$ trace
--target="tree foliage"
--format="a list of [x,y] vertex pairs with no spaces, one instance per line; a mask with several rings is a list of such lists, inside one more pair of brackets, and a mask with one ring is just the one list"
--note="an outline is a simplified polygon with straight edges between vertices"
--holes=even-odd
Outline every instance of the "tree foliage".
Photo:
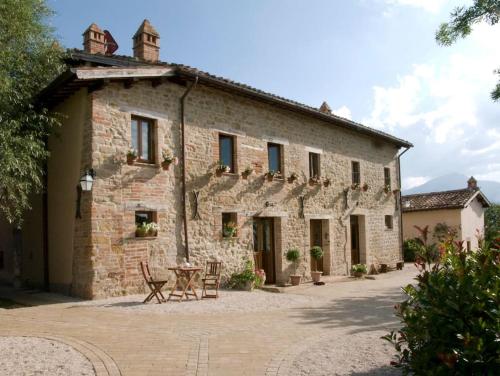
[[[491,25],[497,24],[500,19],[500,0],[474,0],[474,4],[469,7],[461,6],[454,9],[450,14],[451,18],[449,22],[441,24],[436,34],[436,39],[439,44],[446,46],[453,44],[457,39],[466,37],[471,33],[473,25],[481,22],[485,22]],[[500,100],[500,81],[490,95],[496,101]],[[494,72],[500,76],[500,69]]]
[[500,239],[491,243],[481,241],[479,250],[473,251],[464,250],[462,243],[449,240],[441,245],[442,259],[429,270],[422,271],[417,278],[417,286],[409,285],[403,289],[407,299],[396,307],[397,316],[402,320],[402,328],[383,337],[394,345],[397,352],[397,361],[391,363],[403,369],[404,374],[423,375],[500,375]]
[[495,204],[485,210],[485,237],[486,241],[491,242],[496,238],[500,236],[500,205]]
[[52,129],[59,124],[58,119],[45,108],[35,105],[36,96],[62,69],[61,57],[63,52],[53,35],[53,29],[47,25],[47,20],[53,14],[43,0],[1,0],[0,5],[0,181],[0,213],[11,223],[21,224],[23,213],[30,208],[29,201],[30,195],[42,189],[43,164],[48,155],[44,141]]

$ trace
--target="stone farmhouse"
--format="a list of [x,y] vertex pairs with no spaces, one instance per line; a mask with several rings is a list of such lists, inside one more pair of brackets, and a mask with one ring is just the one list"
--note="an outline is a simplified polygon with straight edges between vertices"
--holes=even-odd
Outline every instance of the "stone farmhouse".
[[429,225],[429,229],[432,233],[437,226],[448,227],[448,228],[456,232],[457,239],[463,241],[468,250],[478,248],[478,235],[484,235],[484,214],[486,209],[491,205],[488,199],[478,187],[476,179],[472,176],[467,182],[467,188],[462,189],[409,195],[402,196],[402,201],[403,235],[404,239],[411,239],[419,236],[419,231],[415,226],[422,228]]
[[[223,260],[224,278],[242,268],[246,259],[256,260],[265,271],[268,283],[286,284],[293,269],[285,256],[287,249],[298,248],[302,254],[297,271],[309,280],[311,268],[322,270],[325,275],[346,275],[355,263],[395,265],[402,257],[399,156],[413,145],[409,142],[333,114],[326,103],[317,109],[220,77],[186,66],[159,61],[160,36],[146,19],[133,37],[133,57],[110,54],[105,33],[94,23],[84,33],[84,49],[69,51],[68,69],[43,91],[40,101],[62,115],[62,126],[48,143],[51,154],[47,167],[47,188],[43,197],[37,197],[21,232],[0,224],[3,243],[3,276],[33,285],[44,285],[55,291],[91,299],[145,291],[139,261],[148,260],[158,274],[186,259],[202,267],[208,259]],[[308,249],[315,245],[323,247],[324,255],[317,266],[312,264]]]

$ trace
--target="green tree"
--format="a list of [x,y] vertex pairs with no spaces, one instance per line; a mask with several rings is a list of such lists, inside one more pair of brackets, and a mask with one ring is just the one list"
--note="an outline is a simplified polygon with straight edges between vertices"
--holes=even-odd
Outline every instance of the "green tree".
[[[450,14],[451,18],[449,22],[441,24],[436,34],[436,40],[441,45],[448,46],[454,43],[457,39],[466,37],[471,33],[473,25],[481,22],[485,22],[491,25],[497,24],[500,19],[500,0],[474,0],[474,4],[469,7],[461,6],[454,9]],[[500,100],[500,81],[491,94],[492,99],[496,101]],[[495,73],[500,75],[500,70],[496,70]]]
[[48,26],[47,22],[52,12],[43,0],[1,0],[0,6],[0,212],[10,223],[21,224],[24,211],[30,208],[29,199],[32,194],[40,191],[42,187],[43,165],[48,155],[44,142],[52,129],[59,124],[58,118],[45,108],[35,104],[37,95],[62,69],[61,57],[63,53],[54,36],[52,28]]
[[494,204],[485,211],[485,241],[492,242],[496,238],[500,237],[500,205]]

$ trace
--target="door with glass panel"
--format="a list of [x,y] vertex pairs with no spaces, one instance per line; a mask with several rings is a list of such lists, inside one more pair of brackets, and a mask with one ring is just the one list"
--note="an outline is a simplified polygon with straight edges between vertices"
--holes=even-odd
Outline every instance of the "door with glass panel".
[[276,283],[275,258],[274,231],[274,222],[273,218],[254,218],[253,224],[254,240],[254,254],[256,267],[264,270],[266,274],[266,283],[272,284]]

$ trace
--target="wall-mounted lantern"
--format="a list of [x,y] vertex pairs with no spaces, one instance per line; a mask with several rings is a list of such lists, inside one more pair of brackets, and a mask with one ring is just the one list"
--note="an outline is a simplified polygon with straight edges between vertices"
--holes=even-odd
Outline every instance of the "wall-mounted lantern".
[[81,196],[82,192],[88,192],[92,190],[94,179],[96,175],[95,171],[92,169],[87,169],[84,173],[84,175],[80,178],[79,183],[77,186],[77,193],[76,214],[76,218],[81,218]]

